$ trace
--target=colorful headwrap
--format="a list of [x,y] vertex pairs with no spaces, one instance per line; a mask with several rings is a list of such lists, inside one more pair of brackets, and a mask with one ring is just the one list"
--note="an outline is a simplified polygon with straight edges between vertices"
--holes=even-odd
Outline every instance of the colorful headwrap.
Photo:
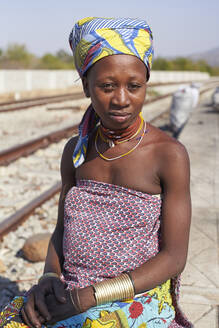
[[83,117],[80,124],[79,125],[79,137],[73,153],[73,163],[75,168],[79,167],[85,160],[86,154],[89,138],[95,128],[97,124],[100,120],[99,117],[94,110],[92,106],[93,105],[90,105],[83,116]]
[[[81,78],[94,63],[107,56],[119,54],[124,54],[136,56],[144,62],[147,68],[149,79],[153,55],[153,38],[151,30],[148,24],[143,20],[127,18],[120,18],[116,19],[112,18],[105,18],[89,17],[78,21],[75,25],[69,37],[69,41],[73,54],[76,68]],[[90,106],[84,116],[79,126],[79,137],[73,156],[73,162],[75,167],[81,166],[85,159],[89,136],[96,126],[99,120],[98,116],[95,114],[94,109]]]
[[147,68],[149,78],[150,69],[152,64],[153,50],[153,39],[152,32],[148,24],[143,20],[127,18],[120,18],[116,19],[112,18],[103,18],[89,17],[78,21],[75,25],[69,37],[69,41],[73,54],[76,68],[81,78],[85,73],[94,63],[103,58],[110,55],[121,54],[135,55],[144,62]]

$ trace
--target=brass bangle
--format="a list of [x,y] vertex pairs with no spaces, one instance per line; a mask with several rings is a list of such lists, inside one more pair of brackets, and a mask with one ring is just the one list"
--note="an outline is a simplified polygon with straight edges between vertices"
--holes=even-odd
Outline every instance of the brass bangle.
[[72,305],[74,309],[76,308],[73,298],[72,294],[72,290],[70,290],[70,297]]
[[128,274],[124,273],[119,276],[115,278],[102,281],[102,282],[93,285],[93,287],[95,292],[95,296],[97,304],[98,305],[104,304],[110,302],[118,300],[128,300],[133,298],[135,294],[133,285],[131,280]]
[[76,287],[74,290],[70,290],[70,297],[74,310],[75,308],[77,312],[78,310],[78,313],[82,313],[81,306],[80,308],[80,303],[78,295],[78,290]]
[[39,278],[38,283],[38,284],[43,280],[48,277],[55,277],[59,279],[60,279],[60,276],[56,273],[52,272],[48,272],[44,274]]
[[80,310],[80,313],[84,312],[82,309],[79,296],[78,292],[78,288],[76,288],[75,291],[76,298],[79,310]]
[[133,286],[134,291],[135,295],[136,293],[134,282],[131,274],[131,271],[127,271],[129,272],[126,272],[129,277],[131,281]]

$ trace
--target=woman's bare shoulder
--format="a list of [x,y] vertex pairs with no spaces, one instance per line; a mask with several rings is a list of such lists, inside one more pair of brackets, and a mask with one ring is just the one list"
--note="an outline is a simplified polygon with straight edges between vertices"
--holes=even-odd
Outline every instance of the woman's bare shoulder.
[[167,133],[158,128],[153,126],[154,125],[150,125],[149,127],[150,135],[151,133],[150,141],[154,146],[155,150],[158,150],[160,154],[168,156],[172,154],[172,153],[177,154],[175,153],[187,154],[186,148],[185,147],[181,142],[167,134]]
[[[164,191],[166,192],[172,190],[176,193],[176,189],[185,190],[187,193],[189,189],[190,173],[190,165],[189,156],[187,151],[185,147],[182,143],[168,135],[166,133],[155,127],[151,126],[150,128],[151,134],[151,140],[153,147],[153,156],[157,171],[157,175]],[[180,186],[179,188],[176,186]]]
[[152,144],[154,157],[156,158],[159,167],[163,170],[169,169],[180,166],[189,167],[189,156],[185,146],[180,142],[163,131],[151,125],[150,124],[149,129],[151,135],[149,141]]

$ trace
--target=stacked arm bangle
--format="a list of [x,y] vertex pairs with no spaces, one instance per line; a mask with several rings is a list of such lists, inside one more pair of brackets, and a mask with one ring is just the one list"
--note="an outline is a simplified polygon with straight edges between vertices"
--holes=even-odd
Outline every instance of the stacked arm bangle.
[[93,285],[93,286],[95,293],[95,297],[97,305],[99,305],[118,300],[126,300],[133,299],[133,298],[135,294],[133,283],[131,279],[130,278],[129,274],[125,273],[124,273],[119,276],[115,278],[102,281],[102,282]]

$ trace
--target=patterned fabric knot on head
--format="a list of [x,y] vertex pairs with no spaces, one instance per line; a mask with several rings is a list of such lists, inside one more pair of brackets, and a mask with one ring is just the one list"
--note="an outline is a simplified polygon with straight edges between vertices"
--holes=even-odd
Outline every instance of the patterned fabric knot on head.
[[78,21],[75,25],[69,37],[69,42],[74,56],[75,66],[81,78],[93,64],[99,60],[110,55],[121,54],[134,55],[144,62],[148,71],[148,78],[149,80],[150,70],[152,64],[153,52],[153,39],[152,32],[148,24],[144,20],[127,18],[103,18],[89,17]]

